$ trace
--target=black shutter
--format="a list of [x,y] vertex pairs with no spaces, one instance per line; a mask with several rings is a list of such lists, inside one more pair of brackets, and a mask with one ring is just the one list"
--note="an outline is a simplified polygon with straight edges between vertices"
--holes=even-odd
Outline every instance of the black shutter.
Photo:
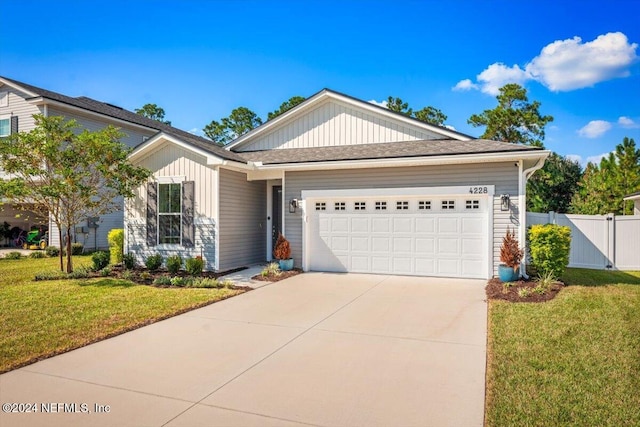
[[10,127],[10,132],[11,134],[15,134],[18,133],[18,116],[11,116]]
[[182,185],[182,245],[185,247],[194,247],[195,236],[194,213],[194,181],[185,181]]
[[153,182],[147,183],[147,246],[156,246],[157,244],[158,225],[157,222],[157,183]]

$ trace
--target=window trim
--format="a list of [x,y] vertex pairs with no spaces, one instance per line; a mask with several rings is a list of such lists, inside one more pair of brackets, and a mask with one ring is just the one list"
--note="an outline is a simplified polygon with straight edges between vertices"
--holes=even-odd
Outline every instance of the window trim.
[[6,120],[7,122],[7,127],[8,133],[6,134],[0,134],[0,137],[6,137],[11,135],[11,116],[9,115],[0,115],[0,121],[2,121]]
[[[174,177],[168,177],[162,180],[158,179],[157,184],[157,206],[156,217],[157,225],[156,246],[161,248],[166,247],[175,247],[177,246],[182,247],[183,243],[183,212],[184,208],[183,203],[183,181],[177,182],[173,181]],[[180,210],[179,214],[175,212],[169,213],[160,213],[160,185],[178,185],[180,194],[179,199]],[[179,242],[173,243],[160,242],[161,235],[160,218],[162,216],[175,216],[179,215]],[[173,182],[165,182],[170,179]]]

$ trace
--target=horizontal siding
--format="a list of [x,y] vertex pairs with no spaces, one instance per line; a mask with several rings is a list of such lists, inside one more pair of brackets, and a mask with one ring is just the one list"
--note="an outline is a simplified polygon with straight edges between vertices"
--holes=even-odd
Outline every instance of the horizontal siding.
[[[75,227],[72,230],[72,241],[82,243],[87,251],[96,249],[101,250],[108,249],[108,241],[107,237],[109,232],[113,229],[124,228],[124,214],[122,209],[99,217],[99,225],[97,229],[89,229],[89,234],[79,233],[75,233]],[[50,233],[50,245],[60,247],[59,236],[57,226],[52,221]],[[83,221],[76,225],[77,227],[86,226],[86,221]],[[122,198],[118,198],[119,203],[123,203]],[[67,233],[64,231],[63,236]]]
[[[494,222],[493,242],[494,274],[499,263],[499,249],[507,227],[518,230],[518,170],[512,162],[502,163],[408,167],[299,172],[285,172],[285,200],[300,199],[302,190],[395,188],[412,187],[484,185],[495,185],[495,194],[493,202]],[[285,212],[285,235],[290,240],[296,265],[301,267],[302,257],[302,216],[300,211],[294,214]],[[512,211],[507,212],[500,211],[500,194],[511,194]]]
[[102,129],[111,124],[116,127],[120,128],[125,135],[121,140],[121,142],[131,147],[135,147],[143,142],[143,137],[150,137],[158,132],[154,130],[141,130],[140,128],[127,126],[120,122],[110,121],[107,118],[99,119],[94,116],[68,112],[57,108],[48,108],[48,116],[63,116],[67,119],[75,119],[81,127],[90,131],[97,131]]
[[220,236],[219,240],[220,250],[220,271],[264,261],[266,257],[266,183],[262,181],[247,181],[246,174],[228,170],[220,169]]
[[332,101],[322,104],[305,114],[282,125],[268,134],[241,148],[244,152],[271,149],[298,148],[309,147],[332,146],[405,141],[442,138],[442,135],[427,131],[417,126],[408,125],[399,121],[390,120],[382,114],[370,113],[336,101]]
[[41,108],[33,105],[24,100],[30,96],[7,86],[0,86],[0,92],[8,92],[8,106],[4,107],[0,107],[0,115],[3,119],[6,116],[18,116],[18,127],[19,131],[29,131],[35,129],[35,122],[33,118],[33,115],[42,113]]

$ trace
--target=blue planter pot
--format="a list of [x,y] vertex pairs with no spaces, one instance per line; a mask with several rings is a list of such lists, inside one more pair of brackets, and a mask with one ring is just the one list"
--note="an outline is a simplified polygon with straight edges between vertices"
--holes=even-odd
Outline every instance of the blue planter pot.
[[508,266],[501,264],[498,268],[498,276],[502,282],[510,282],[518,280],[519,276],[519,267],[514,272],[514,269]]
[[279,264],[280,270],[285,271],[289,271],[293,269],[294,263],[294,261],[291,257],[290,259],[284,260],[279,260]]

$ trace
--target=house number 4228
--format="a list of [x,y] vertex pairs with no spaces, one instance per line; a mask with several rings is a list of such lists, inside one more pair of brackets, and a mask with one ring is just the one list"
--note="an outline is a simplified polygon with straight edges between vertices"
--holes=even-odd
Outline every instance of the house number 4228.
[[486,187],[470,187],[469,189],[469,193],[472,194],[484,194],[488,193],[488,188]]

